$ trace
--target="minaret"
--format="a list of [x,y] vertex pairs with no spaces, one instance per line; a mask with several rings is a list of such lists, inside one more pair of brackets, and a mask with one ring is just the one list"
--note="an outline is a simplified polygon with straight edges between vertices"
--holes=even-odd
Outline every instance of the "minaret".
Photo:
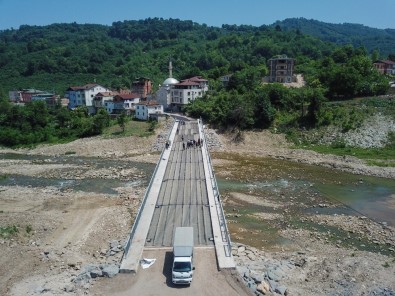
[[172,75],[172,71],[173,67],[172,66],[172,61],[170,57],[169,64],[169,78],[173,78]]

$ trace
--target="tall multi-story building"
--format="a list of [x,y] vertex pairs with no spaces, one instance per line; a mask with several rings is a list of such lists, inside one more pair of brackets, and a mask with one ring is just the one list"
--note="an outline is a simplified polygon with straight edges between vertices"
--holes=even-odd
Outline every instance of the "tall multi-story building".
[[295,82],[296,78],[294,74],[294,66],[295,60],[291,58],[289,58],[285,55],[280,55],[269,59],[269,72],[270,70],[269,80],[270,82],[287,83]]

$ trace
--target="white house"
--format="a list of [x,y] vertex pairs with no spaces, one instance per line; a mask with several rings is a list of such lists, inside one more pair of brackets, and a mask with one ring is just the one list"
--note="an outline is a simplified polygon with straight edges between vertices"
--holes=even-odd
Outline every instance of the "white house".
[[126,110],[127,114],[131,114],[132,113],[136,110],[136,106],[141,100],[141,95],[136,93],[130,93],[128,94],[120,94],[114,97],[114,100],[117,100],[122,101],[123,105],[123,109]]
[[96,95],[101,92],[101,93],[110,92],[109,89],[97,84],[86,84],[88,85],[70,87],[66,92],[66,96],[69,100],[69,109],[73,109],[79,106],[87,106],[90,114],[95,113],[95,109],[93,105],[93,100]]
[[177,84],[173,85],[171,92],[171,109],[175,111],[181,111],[181,107],[193,101],[197,98],[202,97],[208,90],[208,81],[199,76],[184,80]]
[[152,117],[155,117],[159,115],[163,114],[163,106],[160,104],[154,101],[150,101],[148,102],[141,102],[137,104],[136,105],[135,115],[137,119],[142,120],[148,120]]
[[105,102],[112,101],[115,95],[119,94],[115,92],[101,92],[97,94],[96,94],[93,100],[93,106],[95,107],[96,111],[96,113],[99,108],[105,108]]

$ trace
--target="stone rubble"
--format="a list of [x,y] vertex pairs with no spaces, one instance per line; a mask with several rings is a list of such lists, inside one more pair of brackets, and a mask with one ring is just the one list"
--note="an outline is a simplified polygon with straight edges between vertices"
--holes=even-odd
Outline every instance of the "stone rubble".
[[281,295],[288,295],[288,288],[281,281],[288,276],[287,274],[290,270],[295,268],[295,263],[290,261],[281,261],[264,257],[259,250],[249,246],[238,244],[232,244],[232,254],[236,263],[236,268],[248,288],[257,296],[264,295],[272,295],[270,293]]

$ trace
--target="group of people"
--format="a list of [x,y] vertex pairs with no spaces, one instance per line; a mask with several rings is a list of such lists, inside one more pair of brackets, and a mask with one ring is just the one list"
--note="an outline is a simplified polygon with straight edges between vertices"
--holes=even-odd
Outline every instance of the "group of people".
[[183,150],[185,150],[185,148],[190,148],[201,147],[203,144],[203,140],[199,138],[197,141],[193,139],[194,140],[189,140],[186,142],[186,146],[185,144],[183,136],[182,135],[183,146]]

